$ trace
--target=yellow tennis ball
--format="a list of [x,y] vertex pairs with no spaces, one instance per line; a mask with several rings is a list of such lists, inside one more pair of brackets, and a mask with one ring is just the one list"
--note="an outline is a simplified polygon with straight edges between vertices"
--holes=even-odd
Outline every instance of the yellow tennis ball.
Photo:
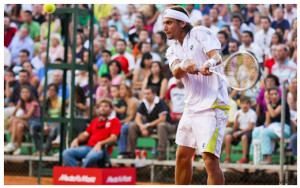
[[44,8],[45,12],[49,13],[53,13],[54,12],[56,8],[54,4],[44,4]]

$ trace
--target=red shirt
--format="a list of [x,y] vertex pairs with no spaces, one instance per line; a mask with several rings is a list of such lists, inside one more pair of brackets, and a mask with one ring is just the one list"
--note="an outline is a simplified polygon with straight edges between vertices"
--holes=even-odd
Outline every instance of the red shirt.
[[269,74],[272,74],[272,67],[275,63],[274,58],[269,59],[265,60],[265,62],[264,66],[268,68],[269,70]]
[[[87,146],[92,146],[96,145],[99,141],[102,141],[106,139],[112,135],[113,134],[115,134],[117,136],[120,134],[121,124],[119,119],[117,118],[113,118],[109,120],[105,121],[104,121],[99,118],[94,118],[96,119],[93,119],[89,126],[88,126],[86,130],[90,135],[90,137],[88,141]],[[112,150],[112,146],[108,148],[108,153],[111,154]]]
[[4,43],[5,47],[8,47],[12,39],[17,31],[17,29],[13,27],[11,27],[6,31],[4,31]]
[[165,99],[171,100],[171,90],[176,87],[178,86],[176,84],[172,84],[168,90],[165,96]]

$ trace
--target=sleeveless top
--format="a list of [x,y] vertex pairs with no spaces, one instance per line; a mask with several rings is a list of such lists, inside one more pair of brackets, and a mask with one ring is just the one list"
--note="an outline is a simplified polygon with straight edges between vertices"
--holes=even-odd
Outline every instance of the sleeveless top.
[[155,83],[152,82],[152,77],[151,74],[148,78],[147,86],[153,86],[157,88],[157,92],[156,93],[158,97],[160,94],[161,83],[163,79],[160,79],[159,82]]

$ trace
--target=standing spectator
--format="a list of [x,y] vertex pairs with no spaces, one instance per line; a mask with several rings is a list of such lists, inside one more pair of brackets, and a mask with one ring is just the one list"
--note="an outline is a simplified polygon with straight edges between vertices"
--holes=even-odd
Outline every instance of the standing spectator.
[[[63,158],[65,166],[74,167],[78,167],[77,159],[78,160],[85,158],[83,162],[81,167],[87,168],[85,167],[91,168],[98,163],[97,162],[106,158],[105,151],[105,145],[107,144],[116,142],[119,134],[120,134],[120,129],[121,125],[119,119],[114,117],[111,117],[113,106],[110,100],[104,99],[100,101],[100,107],[99,109],[100,113],[100,117],[93,119],[87,129],[72,141],[71,147],[63,152]],[[112,152],[112,146],[107,147],[107,151],[110,155]],[[87,144],[79,146],[80,143],[86,142],[87,140]]]
[[264,77],[266,78],[268,74],[272,74],[272,68],[275,63],[275,62],[279,61],[277,59],[277,52],[276,52],[278,45],[272,45],[270,50],[271,56],[269,56],[270,58],[265,60],[264,65]]
[[148,136],[154,133],[154,130],[157,130],[158,138],[158,146],[157,151],[160,152],[157,159],[162,160],[166,160],[167,137],[174,132],[174,127],[172,127],[170,123],[172,121],[168,115],[167,107],[163,100],[159,98],[156,94],[155,88],[151,87],[147,87],[144,91],[144,100],[140,104],[138,108],[136,117],[134,123],[130,124],[129,128],[127,144],[127,151],[130,153],[128,157],[131,158],[135,157],[134,152],[136,148],[137,140],[138,136],[141,135],[144,137]]
[[32,18],[33,16],[32,20],[37,22],[40,25],[46,20],[44,15],[42,13],[42,5],[40,4],[35,4],[33,5],[33,9]]
[[192,24],[197,26],[202,25],[202,21],[203,17],[201,11],[196,9],[195,10],[195,5],[193,4],[186,4],[186,7],[185,7],[188,12],[190,16],[190,19]]
[[222,56],[225,56],[229,54],[228,47],[229,49],[229,37],[225,31],[219,31],[217,35],[219,42],[220,40],[221,46],[221,50]]
[[64,59],[64,48],[61,44],[60,46],[61,37],[60,35],[56,33],[52,33],[51,36],[51,47],[49,49],[49,56],[51,60],[51,63],[53,63],[55,59],[59,58]]
[[210,16],[212,21],[212,25],[216,26],[217,28],[221,29],[222,25],[223,26],[227,24],[222,20],[224,19],[219,19],[219,13],[220,13],[218,9],[216,8],[211,8],[209,12],[209,16]]
[[284,12],[284,19],[288,20],[288,21],[290,25],[291,27],[292,25],[292,23],[293,19],[297,18],[297,8],[293,5],[295,4],[285,4],[284,7],[285,7]]
[[111,15],[112,19],[108,21],[108,26],[110,26],[115,25],[117,29],[118,32],[121,33],[122,33],[122,35],[126,37],[129,30],[130,24],[124,19],[122,17],[120,13],[118,8],[114,7],[111,12]]
[[281,7],[277,7],[275,11],[276,19],[277,20],[273,21],[271,26],[276,30],[277,28],[281,28],[282,29],[284,33],[283,34],[283,39],[286,40],[287,40],[287,36],[289,32],[290,28],[290,24],[289,24],[288,20],[284,19],[284,11]]
[[30,36],[35,42],[40,40],[40,26],[38,22],[32,20],[32,12],[28,10],[27,9],[24,13],[24,22],[26,22],[21,25],[21,29],[22,27],[26,27],[29,28],[30,32]]
[[120,85],[125,79],[121,74],[122,69],[121,66],[120,62],[116,60],[113,60],[109,62],[108,67],[109,73],[112,79],[111,80],[111,85]]
[[238,144],[242,139],[243,153],[243,157],[237,162],[240,163],[248,163],[249,161],[249,154],[248,156],[249,146],[251,142],[252,132],[252,131],[255,126],[255,125],[257,118],[255,111],[250,108],[251,102],[249,97],[241,97],[240,101],[241,103],[241,109],[236,112],[235,116],[235,120],[233,128],[234,128],[234,131],[226,135],[225,142],[226,152],[226,156],[225,163],[229,163],[230,161],[231,145],[238,145]]
[[260,64],[264,63],[263,62],[263,52],[261,48],[261,47],[254,43],[253,42],[253,35],[251,31],[244,31],[242,35],[242,44],[239,48],[240,51],[249,51],[253,53],[257,59]]
[[125,57],[128,61],[129,64],[127,70],[128,68],[128,71],[126,75],[125,73],[126,78],[128,78],[132,77],[134,68],[135,68],[135,62],[134,58],[130,53],[126,52],[126,41],[121,39],[119,39],[116,44],[117,54],[116,54],[112,56],[112,59],[115,59],[117,57]]
[[271,21],[269,17],[264,16],[262,17],[261,18],[261,23],[262,29],[255,33],[254,40],[255,43],[262,48],[264,54],[266,58],[264,59],[268,59],[268,55],[270,50],[271,44],[272,36],[275,32],[275,30],[269,26],[271,26]]
[[211,21],[211,17],[208,15],[204,15],[203,18],[203,25],[208,28],[213,32],[216,37],[220,29],[214,25],[212,25]]
[[15,35],[12,40],[8,48],[10,50],[12,58],[12,62],[17,63],[15,64],[20,65],[21,62],[18,62],[18,60],[19,54],[21,50],[27,50],[29,53],[29,59],[31,60],[33,56],[34,52],[34,43],[32,39],[30,38],[29,33],[29,28],[25,27],[23,27],[22,29],[21,27],[19,34]]
[[167,91],[167,82],[168,82],[166,78],[164,78],[162,71],[162,66],[160,62],[154,61],[151,66],[151,72],[149,76],[144,79],[142,86],[142,91],[144,92],[145,89],[150,86],[155,87],[156,87],[156,94],[160,99],[164,99],[165,95]]
[[15,34],[17,31],[18,30],[14,27],[11,27],[10,25],[11,21],[10,23],[10,17],[6,15],[4,17],[4,46],[7,47],[9,46],[12,40],[15,35]]
[[[41,121],[40,118],[40,108],[36,97],[33,93],[31,88],[27,86],[22,86],[20,90],[20,99],[8,122],[9,127],[11,127],[11,132],[12,136],[10,142],[4,147],[4,151],[5,153],[9,153],[13,152],[13,155],[20,155],[21,153],[21,147],[24,129],[27,128],[30,130],[30,133],[33,137],[36,149],[40,148],[39,147],[37,136],[33,134],[36,126],[40,126]],[[22,109],[24,111],[24,115],[20,117],[16,117],[16,113],[18,109]],[[15,141],[17,141],[17,146],[15,146]]]
[[277,76],[280,80],[280,83],[287,80],[290,82],[291,78],[292,78],[296,75],[297,71],[297,67],[295,63],[288,58],[289,50],[289,49],[286,45],[282,44],[279,44],[277,48],[277,60],[279,61],[275,62],[275,63],[272,68],[272,73]]
[[248,26],[244,23],[243,24],[243,19],[241,15],[238,13],[236,13],[232,15],[231,22],[232,22],[230,27],[232,35],[232,39],[233,38],[238,41],[241,42],[242,40],[242,33],[247,30],[249,31],[249,30]]
[[22,63],[22,67],[23,69],[28,71],[29,72],[29,76],[30,84],[37,89],[39,85],[39,81],[40,82],[38,77],[33,73],[34,68],[32,64],[28,61],[26,61]]

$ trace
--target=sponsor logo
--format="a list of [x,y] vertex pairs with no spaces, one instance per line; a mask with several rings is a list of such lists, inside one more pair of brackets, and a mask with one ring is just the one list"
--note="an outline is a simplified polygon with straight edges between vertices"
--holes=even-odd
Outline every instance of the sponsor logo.
[[190,48],[191,51],[193,49],[193,45],[191,45]]
[[124,176],[115,176],[117,177],[108,176],[106,180],[106,183],[116,183],[127,182],[131,182],[132,180],[132,176],[128,176],[122,175]]
[[60,176],[58,181],[74,182],[80,182],[91,183],[95,183],[96,181],[96,177],[90,177],[86,175],[81,175],[83,176],[77,175],[75,176],[71,175],[69,176],[65,174],[61,174],[61,176]]

